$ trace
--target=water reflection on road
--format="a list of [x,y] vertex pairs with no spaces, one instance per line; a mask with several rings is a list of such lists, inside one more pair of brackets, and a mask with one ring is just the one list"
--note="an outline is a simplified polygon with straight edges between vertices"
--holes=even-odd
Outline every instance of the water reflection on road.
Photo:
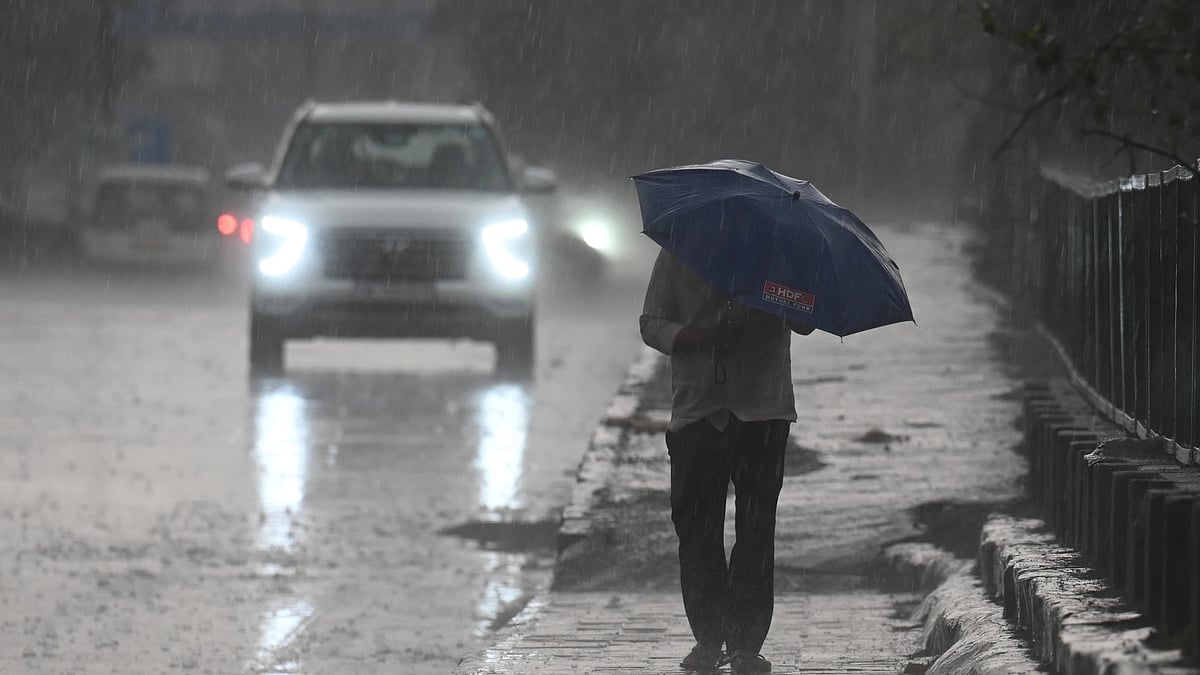
[[269,550],[276,547],[288,550],[295,548],[293,521],[301,514],[308,468],[309,443],[307,403],[292,384],[285,380],[264,383],[256,398],[254,449],[253,453],[257,464],[258,488],[262,517],[256,541],[260,549]]
[[[260,381],[255,397],[253,456],[255,461],[260,509],[259,527],[255,538],[256,546],[266,557],[258,573],[264,576],[295,573],[273,560],[276,554],[288,555],[296,551],[303,529],[295,526],[303,514],[310,449],[308,404],[292,383],[286,380]],[[283,650],[314,611],[309,599],[300,597],[276,598],[262,613],[255,659],[273,673],[300,673],[300,663],[281,655]]]
[[[332,631],[345,631],[362,619],[347,609],[356,594],[370,594],[376,599],[404,594],[379,576],[377,566],[392,567],[399,577],[419,578],[423,587],[410,602],[417,603],[436,593],[445,604],[474,609],[475,628],[442,648],[449,652],[469,637],[479,638],[530,594],[523,553],[482,550],[472,543],[438,535],[443,528],[471,519],[496,520],[519,517],[525,507],[527,450],[535,388],[533,382],[500,380],[491,373],[447,370],[430,372],[325,369],[311,364],[283,375],[251,379],[253,437],[251,445],[260,513],[254,543],[260,576],[278,581],[262,607],[252,673],[305,673],[304,653],[325,650],[309,643]],[[404,642],[429,643],[411,617],[403,614],[390,619],[402,623],[409,635],[372,636],[370,649],[391,652],[414,648]],[[415,554],[441,548],[437,561]]]
[[526,389],[513,383],[498,383],[484,389],[478,399],[477,410],[479,432],[478,453],[475,464],[479,477],[480,486],[479,497],[481,507],[490,512],[517,509],[518,484],[521,479],[529,421],[530,397]]

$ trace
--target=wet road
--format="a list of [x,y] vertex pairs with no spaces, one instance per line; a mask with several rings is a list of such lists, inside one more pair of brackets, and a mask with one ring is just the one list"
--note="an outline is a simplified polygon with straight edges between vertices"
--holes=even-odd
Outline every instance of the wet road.
[[[92,267],[0,273],[0,588],[0,672],[445,673],[549,579],[554,518],[568,497],[572,474],[595,424],[637,350],[636,318],[649,251],[639,245],[603,284],[578,284],[562,271],[541,292],[538,368],[532,382],[507,381],[492,374],[490,346],[463,342],[318,342],[289,344],[285,375],[252,379],[246,366],[245,285],[236,275],[116,272]],[[525,525],[506,529],[488,523],[514,520]]]

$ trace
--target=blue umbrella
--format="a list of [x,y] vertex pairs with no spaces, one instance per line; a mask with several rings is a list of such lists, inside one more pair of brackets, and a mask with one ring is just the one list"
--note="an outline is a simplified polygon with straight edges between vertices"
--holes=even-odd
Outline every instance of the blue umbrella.
[[832,202],[808,182],[782,175],[759,164],[742,160],[722,160],[709,163],[656,170],[633,177],[640,203],[645,234],[728,297],[745,304],[841,336],[914,319],[898,267],[875,234],[852,213]]

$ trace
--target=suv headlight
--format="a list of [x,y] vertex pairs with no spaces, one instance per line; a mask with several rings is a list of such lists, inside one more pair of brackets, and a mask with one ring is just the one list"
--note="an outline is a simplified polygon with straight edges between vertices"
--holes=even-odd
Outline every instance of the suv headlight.
[[259,229],[265,236],[259,238],[264,248],[258,263],[258,270],[265,276],[280,276],[289,272],[302,257],[308,238],[308,228],[302,223],[288,219],[269,215],[261,218]]
[[518,280],[527,277],[531,272],[528,253],[532,248],[529,244],[529,223],[523,219],[511,219],[490,224],[482,230],[482,239],[489,258],[499,273],[509,279]]

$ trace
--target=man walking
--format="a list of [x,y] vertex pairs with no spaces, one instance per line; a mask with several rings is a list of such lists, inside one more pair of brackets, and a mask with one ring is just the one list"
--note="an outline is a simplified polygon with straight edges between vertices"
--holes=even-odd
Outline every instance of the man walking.
[[[774,527],[789,427],[796,417],[790,362],[790,332],[807,335],[814,329],[726,300],[706,282],[664,251],[657,257],[647,289],[640,327],[644,343],[671,357],[673,399],[672,416],[666,438],[671,464],[671,511],[678,540],[683,605],[697,644],[680,664],[686,671],[713,671],[727,654],[733,675],[770,673],[770,664],[760,653],[770,626],[773,610]],[[735,485],[736,540],[727,561],[723,537],[728,483]]]

